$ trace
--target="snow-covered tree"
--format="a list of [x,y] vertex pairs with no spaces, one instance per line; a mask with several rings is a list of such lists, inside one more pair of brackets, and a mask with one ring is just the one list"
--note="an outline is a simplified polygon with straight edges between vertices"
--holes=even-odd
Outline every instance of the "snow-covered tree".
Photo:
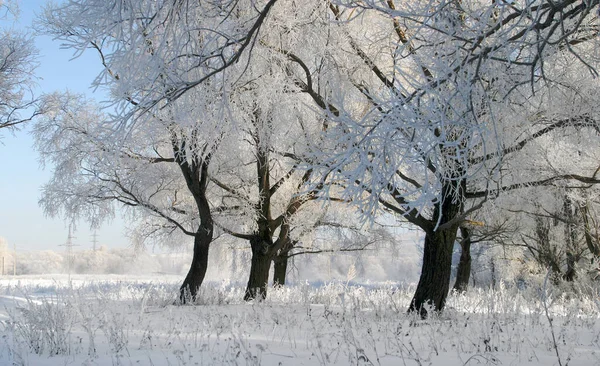
[[[594,49],[598,41],[596,10],[598,1],[525,1],[509,2],[415,1],[398,3],[391,1],[335,2],[329,5],[331,17],[338,29],[337,43],[329,48],[330,64],[336,64],[339,78],[332,94],[327,95],[311,87],[310,79],[316,67],[309,58],[296,55],[294,50],[282,50],[296,68],[298,83],[317,105],[329,113],[326,143],[317,147],[316,160],[334,186],[345,186],[346,198],[354,200],[369,215],[382,208],[398,213],[425,232],[424,258],[421,277],[409,310],[418,310],[426,317],[428,305],[438,310],[443,308],[449,287],[452,251],[460,225],[486,201],[505,191],[527,186],[549,185],[562,180],[599,183],[595,168],[590,169],[587,163],[572,165],[564,172],[527,169],[528,150],[538,139],[570,129],[595,131],[598,101],[588,103],[594,95],[586,95],[586,104],[577,92],[577,80],[561,77],[561,66],[581,77],[595,75],[598,62]],[[564,98],[561,104],[579,108],[543,108],[562,94]]]
[[[296,88],[290,78],[286,57],[275,46],[288,41],[281,36],[282,27],[293,28],[296,23],[315,24],[311,4],[300,4],[272,10],[269,22],[263,26],[269,31],[260,36],[259,44],[253,49],[252,60],[238,81],[242,87],[236,90],[231,99],[232,110],[239,122],[239,145],[225,154],[229,157],[219,172],[222,177],[212,179],[223,192],[216,219],[222,229],[235,237],[248,240],[252,249],[252,261],[245,299],[265,296],[271,262],[275,264],[274,282],[284,285],[288,258],[296,243],[321,226],[335,223],[335,215],[324,201],[318,201],[322,185],[315,186],[315,170],[305,170],[302,166],[312,143],[319,139],[325,121],[323,111],[309,108],[310,99],[301,91]],[[295,14],[291,21],[289,11]],[[329,201],[334,201],[335,197],[329,197]]]
[[27,122],[40,113],[40,109],[32,90],[35,78],[34,71],[37,64],[36,60],[37,52],[34,46],[32,37],[25,33],[11,28],[8,24],[12,18],[18,16],[18,8],[16,3],[0,1],[0,21],[5,23],[0,32],[0,128],[9,130],[17,128],[23,123]]
[[[109,117],[93,103],[67,94],[47,96],[48,113],[40,119],[35,128],[36,144],[43,159],[52,163],[54,170],[52,179],[44,188],[41,202],[47,214],[54,216],[59,215],[71,220],[82,218],[96,226],[114,215],[115,204],[119,203],[130,209],[133,220],[141,220],[147,224],[146,230],[158,232],[170,232],[176,230],[194,238],[194,256],[189,273],[182,286],[182,299],[186,298],[188,290],[193,298],[203,280],[206,270],[209,246],[213,236],[213,222],[207,195],[209,166],[224,130],[217,124],[222,121],[220,112],[216,112],[218,117],[214,120],[208,111],[195,99],[194,107],[202,108],[203,122],[197,121],[198,111],[184,102],[187,96],[169,104],[160,115],[144,115],[144,128],[130,130],[126,138],[115,139],[114,130],[105,125]],[[200,135],[200,128],[208,128]]]
[[[213,236],[215,218],[223,230],[250,241],[254,254],[246,298],[252,298],[256,288],[264,297],[271,261],[276,257],[279,282],[283,281],[288,253],[293,246],[292,226],[297,226],[296,212],[316,198],[315,191],[305,192],[312,173],[300,171],[299,164],[309,142],[321,129],[323,112],[308,110],[306,96],[289,88],[284,55],[271,48],[266,36],[253,35],[266,13],[244,8],[241,4],[190,4],[185,8],[169,3],[143,2],[119,8],[105,2],[82,1],[48,9],[43,21],[51,32],[75,48],[91,48],[98,53],[105,69],[94,85],[111,88],[111,101],[117,108],[116,116],[100,115],[94,110],[87,119],[89,105],[56,100],[59,113],[38,125],[38,143],[44,156],[52,159],[57,167],[54,181],[47,186],[44,203],[51,213],[86,217],[93,223],[112,214],[112,201],[136,208],[136,218],[150,224],[138,231],[146,234],[170,233],[176,229],[197,239],[191,272],[183,283],[182,291],[189,287],[193,297],[204,276],[209,244]],[[214,51],[224,55],[237,47],[229,43],[234,34],[261,39],[253,48],[251,59],[233,55],[239,63],[231,64],[215,57]],[[316,213],[304,228],[316,226],[321,214]],[[124,19],[135,18],[133,29]],[[255,24],[244,32],[250,18]],[[101,193],[91,193],[90,187],[96,187]],[[315,211],[321,211],[323,206],[317,202]],[[53,145],[65,145],[54,151]]]
[[[245,50],[251,49],[263,22],[275,0],[266,2],[259,9],[254,2],[138,1],[134,2],[82,0],[59,5],[49,4],[40,21],[47,30],[77,52],[93,49],[104,67],[93,86],[109,89],[110,93],[109,103],[114,111],[109,118],[104,117],[93,127],[92,144],[78,151],[84,155],[91,149],[96,154],[78,168],[93,171],[87,176],[97,181],[104,181],[105,185],[95,185],[102,191],[98,200],[115,199],[126,205],[139,207],[165,220],[167,228],[174,227],[195,238],[194,255],[189,273],[182,286],[182,300],[187,291],[194,297],[203,280],[207,265],[209,245],[213,237],[214,222],[206,192],[209,184],[209,168],[219,145],[233,125],[228,104],[234,83],[248,61]],[[61,122],[54,127],[42,124],[39,142],[46,147],[44,134],[56,137],[67,145],[86,137],[87,132],[71,141],[62,137],[65,123]],[[73,208],[65,204],[58,205],[70,215],[81,211],[77,203]],[[75,119],[67,107],[59,112],[59,120]],[[48,192],[60,192],[58,185],[50,184]],[[177,179],[171,173],[173,168],[180,172]],[[74,184],[83,178],[71,175]],[[171,164],[171,171],[157,165]],[[91,205],[95,211],[106,205]],[[58,168],[55,178],[62,179]],[[181,199],[185,190],[187,199]],[[103,215],[93,215],[93,220]]]
[[[598,33],[596,14],[598,0],[532,1],[492,1],[428,0],[397,3],[393,1],[310,1],[300,4],[290,1],[176,2],[80,0],[49,8],[44,18],[51,32],[78,50],[96,49],[105,68],[94,84],[109,87],[116,112],[111,121],[103,125],[122,146],[134,135],[165,140],[190,192],[208,186],[209,164],[227,140],[245,130],[254,147],[242,151],[252,154],[257,170],[257,199],[246,200],[260,223],[270,230],[268,194],[274,187],[259,170],[270,170],[271,137],[255,126],[281,122],[273,119],[283,98],[291,97],[310,108],[309,116],[321,116],[322,137],[314,137],[302,155],[282,154],[304,169],[311,177],[308,192],[325,193],[357,204],[366,217],[373,217],[380,207],[400,215],[426,232],[422,274],[410,308],[426,315],[428,305],[442,310],[448,291],[453,247],[462,224],[489,199],[516,188],[556,184],[567,181],[598,184],[597,169],[591,155],[571,165],[559,167],[549,161],[532,170],[529,163],[541,143],[567,131],[597,131],[597,101],[581,81],[596,74]],[[260,80],[271,83],[272,99],[265,90],[253,105],[251,96]],[[212,234],[212,214],[199,220],[204,232]],[[139,155],[156,152],[162,160],[165,152],[147,146]],[[561,151],[574,151],[574,142],[565,139]],[[231,193],[236,188],[222,184],[221,191]],[[271,247],[274,231],[263,237]],[[262,66],[266,61],[274,64],[272,68]],[[117,147],[120,156],[128,151]],[[202,212],[200,199],[195,210]]]

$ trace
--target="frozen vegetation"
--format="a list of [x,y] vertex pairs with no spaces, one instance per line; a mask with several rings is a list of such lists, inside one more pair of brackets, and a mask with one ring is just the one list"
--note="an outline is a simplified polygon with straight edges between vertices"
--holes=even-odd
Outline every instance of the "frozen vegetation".
[[[0,73],[0,125],[8,131],[31,119],[24,111],[35,108],[32,131],[42,163],[53,171],[41,191],[40,205],[47,215],[97,228],[124,213],[134,245],[174,249],[193,245],[193,256],[163,257],[124,251],[77,252],[73,260],[50,252],[40,255],[14,254],[12,273],[22,276],[4,280],[0,292],[4,301],[0,361],[14,365],[319,365],[479,365],[599,365],[598,276],[600,257],[600,166],[598,77],[600,68],[599,0],[468,1],[452,0],[375,1],[315,0],[158,1],[76,0],[46,5],[36,21],[36,30],[58,41],[76,56],[92,51],[102,67],[91,86],[108,94],[94,98],[66,92],[45,93],[29,103],[13,85],[28,85],[35,62],[30,41],[17,35],[3,39],[5,68]],[[27,278],[22,275],[63,271],[66,266],[70,276]],[[404,235],[399,225],[420,234]],[[2,256],[2,275],[10,271]],[[272,281],[286,286],[271,288]]]
[[[251,250],[233,250],[225,246],[215,246],[210,260],[221,265],[211,267],[195,305],[175,306],[180,285],[191,253],[153,254],[124,250],[74,251],[70,285],[64,252],[39,252],[17,253],[17,276],[0,277],[0,365],[373,365],[560,365],[588,365],[600,362],[600,356],[597,352],[600,340],[600,305],[595,284],[581,280],[578,285],[544,283],[543,272],[524,277],[511,262],[497,260],[495,267],[499,279],[494,289],[489,261],[492,249],[474,256],[474,277],[479,285],[462,295],[451,294],[444,312],[426,320],[406,312],[417,282],[420,253],[418,236],[405,235],[403,243],[394,250],[383,248],[354,253],[298,256],[290,273],[290,286],[270,290],[265,301],[243,302]],[[404,283],[384,282],[390,277],[405,279]],[[43,274],[44,267],[56,274]]]
[[515,287],[502,284],[495,289],[475,289],[463,295],[450,294],[446,310],[437,316],[422,321],[416,314],[405,313],[415,288],[389,283],[368,286],[340,281],[317,286],[306,283],[271,290],[265,302],[243,302],[244,287],[223,282],[204,285],[198,303],[188,306],[175,306],[180,278],[164,276],[132,277],[99,276],[75,276],[70,287],[65,275],[42,280],[32,276],[6,278],[0,281],[1,323],[0,365],[348,365],[590,365],[600,363],[600,306],[595,289],[581,287],[572,292],[559,291],[548,284],[519,290]]

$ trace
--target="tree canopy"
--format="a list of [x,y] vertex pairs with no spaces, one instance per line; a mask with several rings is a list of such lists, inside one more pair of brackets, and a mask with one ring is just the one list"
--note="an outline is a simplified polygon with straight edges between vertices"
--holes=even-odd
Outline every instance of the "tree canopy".
[[[597,154],[598,104],[596,89],[598,36],[597,0],[532,1],[330,1],[137,1],[77,0],[64,5],[49,5],[41,20],[48,31],[79,52],[96,51],[104,68],[93,85],[111,90],[107,102],[115,113],[99,115],[84,104],[63,108],[39,126],[39,144],[59,166],[46,192],[47,207],[72,215],[85,215],[93,221],[109,212],[107,201],[138,208],[159,221],[151,221],[159,230],[177,230],[195,237],[205,256],[213,236],[213,226],[250,241],[254,255],[270,253],[264,263],[267,272],[288,223],[307,200],[326,199],[355,206],[369,222],[383,210],[400,216],[425,232],[423,269],[410,310],[418,310],[425,317],[430,308],[443,309],[449,288],[452,251],[460,229],[489,201],[520,188],[567,185],[584,186],[600,182]],[[256,282],[249,281],[249,290],[265,284],[264,272]],[[288,195],[274,204],[275,193],[286,188]],[[75,201],[60,199],[68,191],[77,192]],[[218,220],[227,216],[236,218],[226,223]],[[273,217],[276,205],[284,212]],[[94,121],[91,130],[84,124]]]

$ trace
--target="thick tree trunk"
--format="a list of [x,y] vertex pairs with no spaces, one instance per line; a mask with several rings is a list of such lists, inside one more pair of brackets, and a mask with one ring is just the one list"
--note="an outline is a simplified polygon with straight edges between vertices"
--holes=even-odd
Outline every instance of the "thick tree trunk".
[[410,305],[409,312],[419,311],[422,318],[426,318],[429,310],[438,311],[443,309],[448,294],[451,271],[453,246],[456,239],[457,229],[455,226],[454,228],[427,233],[425,237],[423,262],[421,275],[413,298]]
[[273,260],[272,245],[269,241],[255,236],[250,242],[252,249],[252,254],[250,274],[244,297],[245,302],[255,299],[265,299],[267,294],[267,289],[269,273],[272,260]]
[[273,286],[284,286],[286,281],[287,268],[289,257],[285,254],[276,256],[273,261],[274,263],[274,271]]
[[422,318],[426,318],[429,311],[442,311],[449,291],[451,273],[453,248],[455,243],[460,222],[452,222],[462,213],[462,205],[464,201],[465,181],[449,181],[442,187],[441,202],[435,206],[430,226],[425,228],[424,251],[422,269],[419,281],[409,308],[409,312],[419,311]]
[[453,289],[458,292],[464,292],[467,290],[469,282],[471,270],[471,262],[472,264],[470,249],[471,251],[471,234],[469,229],[461,227],[460,229],[462,238],[461,243],[461,254],[458,266],[457,272],[456,279]]
[[210,243],[212,239],[212,231],[210,231],[210,236],[205,229],[201,227],[196,234],[194,240],[194,251],[191,265],[187,275],[180,289],[180,301],[183,305],[189,301],[194,302],[196,298],[199,289],[203,282],[207,270],[209,249]]

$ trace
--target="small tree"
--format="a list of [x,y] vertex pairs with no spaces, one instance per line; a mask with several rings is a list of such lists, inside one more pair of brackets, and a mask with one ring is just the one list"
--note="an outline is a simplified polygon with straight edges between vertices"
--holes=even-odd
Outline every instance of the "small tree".
[[[474,245],[484,245],[502,241],[505,237],[510,236],[515,229],[511,225],[509,220],[503,220],[497,223],[493,222],[493,217],[498,216],[491,213],[492,218],[488,218],[485,222],[481,221],[468,220],[463,222],[459,230],[459,234],[458,243],[461,249],[461,253],[457,267],[456,278],[453,286],[453,290],[459,292],[465,292],[468,288],[471,277],[472,260],[471,251]],[[477,219],[481,220],[481,216]]]

